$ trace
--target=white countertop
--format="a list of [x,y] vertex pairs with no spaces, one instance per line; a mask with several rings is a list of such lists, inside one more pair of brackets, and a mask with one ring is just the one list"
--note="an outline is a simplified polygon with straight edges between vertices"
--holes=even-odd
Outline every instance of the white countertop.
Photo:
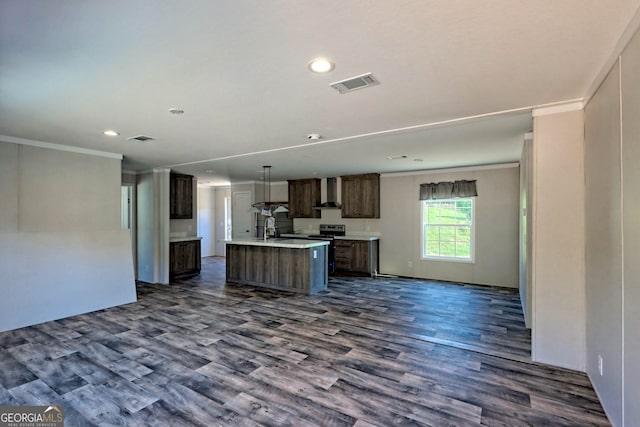
[[336,236],[335,239],[338,240],[356,240],[371,241],[378,240],[381,238],[378,236],[374,236],[354,235],[346,235],[344,236]]
[[276,247],[289,248],[304,249],[328,245],[329,241],[293,239],[273,238],[267,240],[255,238],[250,238],[246,239],[235,239],[230,241],[226,241],[226,244],[230,244],[254,246]]
[[202,237],[198,236],[170,236],[169,241],[170,243],[188,241],[198,240],[202,240]]
[[[353,240],[370,241],[379,240],[380,236],[348,234],[344,236],[335,236],[335,240]],[[283,237],[295,239],[296,238],[308,238],[310,234],[302,233],[288,233],[280,235]],[[316,236],[319,233],[315,233]]]

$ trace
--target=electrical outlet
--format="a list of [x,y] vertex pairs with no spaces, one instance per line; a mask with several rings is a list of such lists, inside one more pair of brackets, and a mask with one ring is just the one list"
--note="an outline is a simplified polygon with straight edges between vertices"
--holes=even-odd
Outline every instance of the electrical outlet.
[[598,355],[598,371],[601,377],[603,374],[603,359],[601,355]]
[[408,261],[408,267],[411,268],[413,267],[413,263],[412,261]]
[[317,259],[317,250],[314,249],[313,252],[313,258],[316,259]]

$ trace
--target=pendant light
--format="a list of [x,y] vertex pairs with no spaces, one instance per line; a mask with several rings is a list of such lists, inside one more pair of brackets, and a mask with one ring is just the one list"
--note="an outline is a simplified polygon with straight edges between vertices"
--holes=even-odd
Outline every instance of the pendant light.
[[[271,165],[264,165],[262,170],[263,176],[263,202],[254,203],[248,213],[260,213],[265,216],[270,216],[275,213],[290,212],[285,205],[288,202],[281,202],[275,203],[271,201]],[[272,210],[272,207],[276,205],[277,204],[276,208]]]

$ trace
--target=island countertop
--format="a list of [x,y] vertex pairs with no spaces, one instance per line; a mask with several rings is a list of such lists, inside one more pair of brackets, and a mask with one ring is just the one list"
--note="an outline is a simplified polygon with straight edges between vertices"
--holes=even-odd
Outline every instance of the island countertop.
[[327,289],[328,281],[328,241],[272,238],[268,240],[252,238],[230,240],[226,242],[226,282],[265,287],[301,293],[310,294]]
[[182,242],[186,241],[201,240],[204,238],[200,236],[170,236],[169,241],[171,243]]
[[248,238],[246,239],[234,239],[226,242],[227,245],[235,245],[258,246],[269,247],[284,248],[305,249],[329,245],[329,241],[313,240],[290,239],[276,238],[271,238],[266,240],[257,238]]

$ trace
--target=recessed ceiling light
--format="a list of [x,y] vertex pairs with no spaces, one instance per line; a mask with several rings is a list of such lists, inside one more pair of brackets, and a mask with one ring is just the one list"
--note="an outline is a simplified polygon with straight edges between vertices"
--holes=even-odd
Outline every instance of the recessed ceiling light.
[[216,171],[214,170],[209,170],[211,169],[207,170],[204,172],[207,174],[212,174]]
[[408,157],[405,155],[397,155],[395,156],[391,156],[385,157],[389,160],[393,160],[404,159]]
[[335,66],[332,62],[325,58],[317,58],[310,61],[307,66],[310,71],[318,73],[325,73],[329,72],[333,70]]
[[105,130],[103,133],[108,136],[118,136],[119,134],[119,132],[112,130]]
[[416,158],[412,160],[415,162],[421,162],[424,160],[420,158]]
[[322,138],[322,136],[318,134],[308,134],[307,137],[307,139],[312,140],[318,140]]

